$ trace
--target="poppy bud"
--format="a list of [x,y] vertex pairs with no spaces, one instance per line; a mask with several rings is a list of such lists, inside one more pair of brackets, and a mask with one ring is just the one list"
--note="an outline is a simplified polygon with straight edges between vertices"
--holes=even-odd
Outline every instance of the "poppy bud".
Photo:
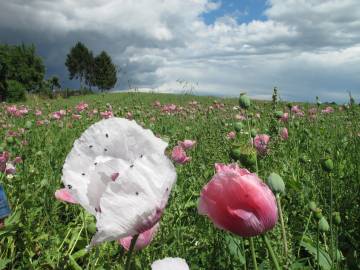
[[285,191],[285,185],[283,180],[281,176],[276,173],[271,173],[267,179],[267,183],[271,190],[276,194],[280,193],[284,193]]
[[324,171],[329,172],[331,172],[333,170],[334,164],[333,166],[333,161],[329,158],[325,158],[321,160],[321,165]]
[[95,234],[96,232],[96,225],[95,223],[91,223],[86,226],[87,231],[91,234]]
[[321,232],[325,232],[329,231],[329,225],[326,219],[324,218],[326,217],[321,217],[321,219],[319,221],[318,226],[319,224],[319,229]]
[[250,134],[251,132],[251,137],[254,137],[252,138],[256,137],[257,133],[257,130],[255,129],[251,129]]
[[320,208],[316,208],[314,212],[316,218],[319,220],[322,218],[322,210]]
[[333,216],[333,220],[336,225],[340,225],[341,221],[340,213],[339,212],[335,212],[331,215]]
[[279,118],[283,117],[284,114],[283,111],[275,111],[275,114],[276,118]]
[[243,128],[244,126],[242,122],[236,122],[234,125],[234,129],[238,132],[240,132]]
[[310,201],[308,205],[311,211],[316,212],[317,208],[317,206],[315,202],[314,201]]
[[14,138],[11,136],[6,138],[6,142],[9,144],[13,144],[14,142]]
[[244,109],[248,109],[249,108],[251,104],[251,100],[250,99],[245,93],[241,93],[239,99],[239,106]]
[[25,126],[25,128],[30,129],[32,126],[32,122],[30,121],[26,121]]

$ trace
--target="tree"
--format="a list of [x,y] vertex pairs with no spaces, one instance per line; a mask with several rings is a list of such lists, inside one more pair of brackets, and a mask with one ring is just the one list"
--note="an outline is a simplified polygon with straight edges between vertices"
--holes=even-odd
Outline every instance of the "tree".
[[54,89],[56,89],[57,87],[57,89],[61,88],[60,81],[59,82],[59,77],[55,76],[53,76],[49,78],[48,81],[50,85],[51,90],[54,91]]
[[16,45],[0,45],[0,57],[2,60],[2,64],[6,64],[7,74],[7,79],[16,81],[20,83],[26,90],[31,91],[37,91],[41,86],[42,82],[44,78],[45,71],[45,67],[43,63],[42,58],[36,55],[36,50],[34,45],[27,46],[23,44],[18,46]]
[[103,92],[103,91],[108,90],[114,87],[117,81],[117,71],[115,66],[112,62],[111,57],[104,51],[102,51],[99,55],[95,57],[94,62],[94,71],[95,83],[98,88]]
[[89,78],[89,73],[90,71],[89,66],[93,61],[93,57],[91,52],[85,45],[80,42],[79,42],[73,47],[72,47],[69,54],[67,54],[67,58],[65,64],[68,69],[69,73],[69,77],[71,80],[75,78],[80,80],[80,86],[82,89],[83,85],[83,81],[85,80],[85,83],[89,83],[91,81]]
[[0,60],[0,101],[4,101],[6,99],[7,95],[7,83],[6,79],[7,75],[7,68],[5,64]]

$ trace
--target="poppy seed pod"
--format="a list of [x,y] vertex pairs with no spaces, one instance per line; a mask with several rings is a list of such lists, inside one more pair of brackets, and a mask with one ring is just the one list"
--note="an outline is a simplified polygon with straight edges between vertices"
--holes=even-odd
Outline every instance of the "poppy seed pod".
[[285,193],[285,185],[283,180],[281,176],[276,173],[271,173],[267,179],[267,183],[271,190],[276,194],[281,194]]
[[284,114],[283,111],[275,111],[275,114],[276,118],[279,118],[283,117]]
[[327,172],[331,172],[333,170],[334,164],[333,166],[333,162],[330,158],[326,158],[322,160],[321,163],[323,170]]
[[252,138],[256,137],[257,133],[257,130],[255,129],[251,129],[250,134],[251,132],[251,136]]
[[340,213],[338,212],[334,212],[332,215],[334,223],[337,225],[340,225],[341,221]]
[[234,127],[235,131],[240,132],[244,127],[243,123],[241,122],[236,122],[235,124],[234,122]]
[[308,205],[311,211],[316,212],[317,208],[317,206],[315,202],[314,201],[310,201]]
[[330,228],[328,223],[326,219],[324,219],[326,218],[322,216],[319,221],[318,223],[319,227],[319,229],[321,232],[325,232],[329,231]]
[[316,218],[319,220],[323,217],[322,213],[322,209],[318,208],[316,208],[314,212]]
[[250,99],[245,93],[241,93],[239,99],[239,106],[244,109],[248,109],[249,108],[251,104],[251,100]]

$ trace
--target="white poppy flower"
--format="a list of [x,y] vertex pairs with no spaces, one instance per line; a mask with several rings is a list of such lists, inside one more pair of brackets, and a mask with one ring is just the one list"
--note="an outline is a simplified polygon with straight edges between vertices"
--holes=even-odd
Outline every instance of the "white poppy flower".
[[151,266],[151,269],[154,270],[170,270],[168,269],[175,270],[189,270],[189,267],[184,259],[180,258],[163,258],[165,259],[155,261]]
[[165,207],[172,187],[176,180],[176,171],[171,161],[163,154],[168,144],[158,138],[149,130],[145,130],[134,121],[118,118],[109,118],[101,121],[89,127],[75,143],[64,164],[62,180],[73,197],[88,211],[97,217],[97,232],[91,241],[91,245],[135,235],[148,229],[158,222]]

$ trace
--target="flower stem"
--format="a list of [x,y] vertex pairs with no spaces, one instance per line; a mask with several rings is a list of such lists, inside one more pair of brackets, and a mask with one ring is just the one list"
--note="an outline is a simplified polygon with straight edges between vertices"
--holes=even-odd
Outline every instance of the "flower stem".
[[274,265],[276,270],[281,270],[280,266],[279,265],[278,261],[272,247],[270,242],[266,235],[264,234],[262,234],[263,241],[264,241],[268,250],[272,261]]
[[319,228],[319,222],[317,222],[317,270],[319,270],[319,233],[320,235]]
[[244,264],[243,269],[246,270],[247,270],[247,265],[246,256],[246,252],[244,244],[245,240],[243,237],[241,243],[242,250],[244,257]]
[[330,214],[329,212],[330,220],[330,249],[331,265],[330,269],[334,268],[333,267],[334,256],[333,251],[333,220],[332,216],[333,210],[333,186],[331,174],[329,174],[330,186]]
[[259,270],[258,269],[256,258],[256,255],[254,245],[253,238],[251,238],[253,237],[249,238],[250,245],[251,255],[252,255],[253,267],[255,270]]
[[305,228],[305,229],[303,233],[299,243],[299,247],[297,252],[297,256],[298,258],[300,254],[301,244],[306,233],[308,229],[310,221],[312,217],[313,212],[311,211],[308,218]]
[[283,216],[282,210],[280,197],[279,193],[276,194],[276,198],[277,206],[279,211],[280,223],[281,227],[282,237],[284,248],[285,263],[286,261],[287,263],[288,252],[288,248],[286,234],[285,226]]
[[130,270],[131,265],[131,261],[132,255],[135,245],[136,242],[138,238],[139,234],[138,234],[134,236],[133,236],[127,256],[126,261],[125,270]]

